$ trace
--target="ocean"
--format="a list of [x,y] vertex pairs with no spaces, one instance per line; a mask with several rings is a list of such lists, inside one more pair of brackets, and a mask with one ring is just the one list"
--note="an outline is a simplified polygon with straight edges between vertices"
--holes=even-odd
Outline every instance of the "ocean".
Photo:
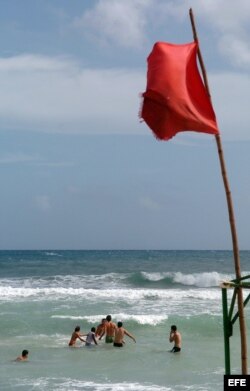
[[[0,391],[7,391],[69,391],[85,390],[90,391],[218,391],[223,389],[224,359],[223,320],[220,281],[234,278],[234,264],[232,251],[47,251],[0,251]],[[110,313],[115,322],[122,321],[125,328],[136,337],[136,343],[127,337],[124,348],[116,348],[102,341],[96,346],[89,348],[80,343],[76,349],[67,347],[70,337],[77,324],[85,334]],[[241,374],[240,340],[239,326],[237,321],[231,341],[231,363],[232,373]],[[171,324],[176,324],[183,337],[182,353],[174,354],[169,352],[172,346],[168,339]],[[241,267],[243,275],[250,274],[250,251],[241,251]],[[19,362],[13,361],[25,349],[29,349],[29,362]],[[250,336],[249,304],[246,308],[247,331]]]

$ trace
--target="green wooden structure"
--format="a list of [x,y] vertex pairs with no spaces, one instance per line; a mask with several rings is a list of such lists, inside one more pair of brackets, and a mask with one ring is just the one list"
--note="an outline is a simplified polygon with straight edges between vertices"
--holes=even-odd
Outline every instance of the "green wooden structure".
[[[233,326],[239,316],[239,312],[238,311],[233,315],[238,289],[241,288],[250,289],[250,282],[244,282],[244,280],[250,279],[250,274],[239,279],[235,279],[228,282],[224,282],[221,284],[222,292],[223,319],[224,337],[225,364],[225,375],[231,375],[230,356],[230,338],[233,334]],[[228,310],[228,301],[227,292],[228,288],[233,288],[234,290],[231,302],[230,308]],[[249,293],[244,302],[244,308],[250,300],[250,295]]]

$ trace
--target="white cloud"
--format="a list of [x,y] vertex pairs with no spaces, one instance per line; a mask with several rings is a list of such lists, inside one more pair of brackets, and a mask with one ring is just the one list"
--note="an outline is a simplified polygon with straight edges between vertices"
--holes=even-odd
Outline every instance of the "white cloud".
[[44,167],[61,168],[67,167],[71,167],[75,165],[75,163],[68,161],[47,161],[36,155],[28,155],[24,153],[20,152],[16,153],[6,153],[1,156],[0,157],[0,164],[6,164],[4,165],[11,164],[30,163],[33,165]]
[[218,46],[220,50],[223,54],[229,58],[231,63],[240,68],[242,68],[249,69],[250,61],[250,47],[249,40],[245,41],[236,37],[232,35],[225,35],[219,40],[219,44]]
[[54,58],[38,55],[28,54],[24,54],[19,56],[13,57],[0,58],[0,72],[23,72],[27,73],[32,72],[51,72],[55,71],[56,72],[74,70],[74,64],[72,60],[68,60],[64,58]]
[[77,195],[81,194],[81,192],[80,188],[74,185],[69,185],[67,189],[67,191],[68,193],[73,195]]
[[249,107],[250,95],[250,79],[248,74],[242,73],[231,73],[219,73],[210,75],[210,81],[212,94],[212,98],[219,125],[223,136],[227,140],[250,140],[250,133],[249,129],[250,117]]
[[249,22],[250,18],[250,4],[249,0],[225,0],[177,0],[169,2],[164,6],[167,13],[176,18],[181,15],[183,19],[185,15],[183,11],[187,14],[190,7],[192,8],[194,14],[199,36],[199,25],[202,24],[215,33],[210,35],[213,40],[215,45],[222,55],[226,57],[230,62],[236,66],[240,66],[246,69],[249,69],[250,61],[250,47],[249,42],[250,26]]
[[35,204],[38,208],[39,209],[43,211],[48,211],[51,207],[50,199],[49,196],[45,195],[38,195],[35,199]]
[[144,208],[148,210],[155,211],[160,209],[160,205],[158,203],[148,196],[144,196],[139,200],[139,204]]
[[213,24],[222,33],[230,31],[234,31],[236,33],[242,33],[249,25],[250,8],[250,4],[248,0],[237,0],[237,4],[234,0],[193,0],[191,1],[194,12],[201,18],[206,19],[209,24]]
[[100,0],[93,3],[93,7],[89,9],[81,16],[74,21],[74,25],[89,36],[90,34],[100,43],[111,44],[131,48],[139,48],[146,42],[150,41],[150,31],[155,28],[155,19],[161,28],[173,23],[173,21],[182,22],[185,20],[189,23],[189,19],[188,12],[191,7],[193,10],[199,36],[199,25],[204,25],[207,29],[212,31],[211,38],[220,54],[234,65],[249,69],[250,61],[250,46],[249,42],[250,26],[249,22],[250,18],[250,0],[244,0],[205,0],[160,0],[156,1],[150,0]]
[[[146,70],[132,69],[92,69],[82,68],[74,62],[63,59],[29,55],[0,59],[0,80],[1,86],[0,107],[1,129],[14,129],[50,132],[97,134],[150,134],[146,124],[140,124],[138,116],[140,104],[139,93],[144,91],[146,84]],[[248,108],[248,103],[250,99],[250,79],[247,73],[220,72],[208,74],[215,111],[225,139],[241,139],[250,140],[249,124],[250,120],[250,112]],[[17,159],[28,159],[24,155]],[[1,159],[14,159],[6,156]],[[10,69],[4,62],[11,65]],[[26,63],[26,68],[22,65]]]
[[13,154],[9,153],[2,156],[0,156],[0,164],[12,164],[21,163],[32,162],[37,160],[37,158],[36,156],[28,155],[21,153]]
[[111,43],[124,46],[125,47],[136,48],[144,43],[146,34],[145,30],[147,21],[146,16],[146,12],[150,6],[152,6],[154,2],[151,0],[99,0],[92,9],[88,10],[80,17],[75,20],[74,25],[86,33],[91,34],[100,42],[107,44],[107,43]]
[[[137,116],[139,108],[139,101],[138,94],[145,88],[145,75],[137,70],[115,69],[90,69],[82,68],[74,63],[67,60],[28,55],[4,59],[0,59],[0,80],[1,86],[0,109],[1,125],[2,129],[23,129],[60,132],[106,133],[135,132],[135,128],[140,129]],[[8,69],[8,64],[12,65]],[[27,66],[23,67],[25,62]]]
[[164,6],[168,14],[176,18],[184,18],[187,14],[189,8],[192,7],[194,13],[199,36],[199,25],[203,24],[208,29],[212,30],[211,39],[213,41],[215,46],[222,56],[226,57],[227,61],[228,61],[235,66],[248,70],[250,65],[250,46],[249,42],[250,28],[249,19],[250,21],[250,4],[249,0],[225,0],[184,0],[169,2]]
[[47,161],[49,162],[43,161],[45,162],[40,162],[35,165],[39,166],[44,167],[59,168],[72,167],[76,164],[75,163],[68,161],[70,162],[65,161],[61,161],[55,162]]

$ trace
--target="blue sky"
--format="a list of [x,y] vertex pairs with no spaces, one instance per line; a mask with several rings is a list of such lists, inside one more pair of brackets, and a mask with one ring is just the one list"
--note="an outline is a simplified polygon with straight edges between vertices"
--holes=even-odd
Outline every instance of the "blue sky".
[[206,65],[213,103],[219,125],[234,206],[240,249],[250,249],[250,128],[250,80],[249,76],[250,54],[249,32],[250,4],[249,0],[204,0],[176,1],[157,0],[0,0],[1,9],[0,18],[0,170],[1,180],[0,203],[0,249],[232,249],[227,207],[214,136],[192,132],[180,133],[168,142],[157,142],[147,125],[139,122],[140,94],[146,87],[146,59],[156,41],[183,43],[193,41],[188,9],[193,8],[203,57]]

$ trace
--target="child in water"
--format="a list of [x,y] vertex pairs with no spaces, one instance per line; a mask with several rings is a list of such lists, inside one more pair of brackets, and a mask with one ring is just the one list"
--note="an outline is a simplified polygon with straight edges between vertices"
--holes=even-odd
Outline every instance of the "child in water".
[[95,345],[98,345],[96,339],[95,335],[96,329],[95,327],[92,327],[90,332],[87,334],[85,334],[86,338],[86,341],[85,346],[91,346],[93,341]]
[[28,350],[23,350],[21,355],[16,358],[15,361],[26,361],[28,360],[28,356],[29,352]]
[[72,347],[76,347],[76,343],[77,339],[81,340],[82,342],[86,342],[85,340],[81,338],[84,334],[80,334],[80,326],[76,326],[75,329],[76,330],[72,333],[71,340],[69,342],[69,346]]

